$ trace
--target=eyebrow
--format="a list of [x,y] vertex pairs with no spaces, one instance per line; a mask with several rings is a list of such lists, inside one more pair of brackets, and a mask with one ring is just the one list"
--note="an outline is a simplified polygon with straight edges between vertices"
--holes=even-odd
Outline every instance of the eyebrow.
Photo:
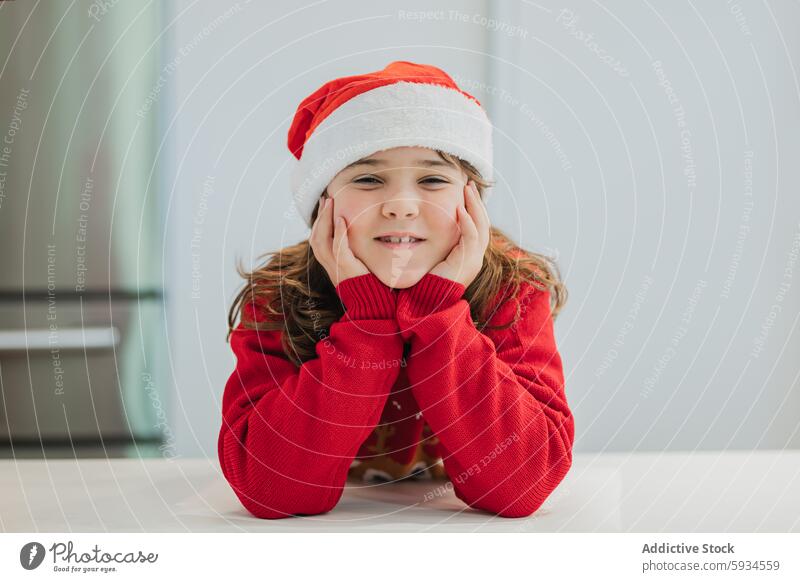
[[[426,167],[438,167],[453,168],[453,165],[443,160],[420,159],[411,163],[414,165]],[[359,160],[345,167],[344,170],[349,169],[357,166],[364,165],[375,167],[385,165],[389,163],[388,161],[369,158],[367,159]]]

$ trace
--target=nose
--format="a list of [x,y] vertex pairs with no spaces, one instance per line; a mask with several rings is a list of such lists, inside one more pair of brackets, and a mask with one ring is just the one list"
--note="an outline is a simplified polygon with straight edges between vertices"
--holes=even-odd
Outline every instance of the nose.
[[419,215],[419,201],[415,195],[406,191],[400,191],[395,195],[383,202],[382,207],[382,213],[386,218],[395,219],[412,219]]

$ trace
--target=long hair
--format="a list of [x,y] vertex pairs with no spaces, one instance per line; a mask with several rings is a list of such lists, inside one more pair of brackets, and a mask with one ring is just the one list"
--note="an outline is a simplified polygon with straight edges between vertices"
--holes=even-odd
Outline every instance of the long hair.
[[[281,342],[286,356],[298,366],[316,356],[316,343],[328,336],[330,326],[343,316],[344,311],[335,289],[325,269],[317,260],[307,240],[261,256],[264,265],[249,272],[237,264],[237,271],[245,280],[245,284],[235,297],[228,314],[228,341],[240,318],[243,328],[270,331],[282,330]],[[463,298],[468,301],[472,319],[477,329],[504,329],[516,322],[519,316],[520,305],[513,320],[499,325],[487,326],[493,312],[505,301],[516,296],[523,281],[531,282],[537,289],[550,291],[552,316],[554,320],[567,301],[567,290],[561,279],[557,265],[551,257],[521,249],[499,228],[490,225],[490,239],[480,272],[465,290]],[[489,184],[470,163],[436,149],[442,159],[462,169],[476,184],[481,195]],[[249,303],[262,316],[257,321],[242,314]],[[312,225],[319,211],[319,201],[312,213]]]

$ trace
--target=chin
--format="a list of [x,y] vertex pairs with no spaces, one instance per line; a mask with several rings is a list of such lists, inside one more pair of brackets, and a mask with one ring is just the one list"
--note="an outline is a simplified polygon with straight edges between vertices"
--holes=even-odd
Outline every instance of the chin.
[[392,272],[387,269],[382,269],[377,271],[373,271],[380,280],[386,285],[391,288],[398,289],[406,289],[411,287],[418,283],[426,273],[426,271],[420,270],[407,270],[400,272]]

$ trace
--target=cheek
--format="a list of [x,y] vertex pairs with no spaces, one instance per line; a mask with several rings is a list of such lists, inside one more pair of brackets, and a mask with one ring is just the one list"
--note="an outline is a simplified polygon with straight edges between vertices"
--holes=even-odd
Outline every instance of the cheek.
[[434,221],[435,225],[433,231],[438,234],[443,241],[448,244],[450,243],[454,244],[459,241],[460,231],[458,223],[458,212],[457,214],[458,200],[454,197],[448,200],[439,207],[435,212]]
[[350,228],[356,227],[358,222],[362,222],[361,217],[362,209],[352,197],[340,195],[335,198],[334,203],[333,221],[340,217],[343,217]]
[[344,218],[347,225],[348,235],[352,245],[357,245],[363,242],[364,237],[368,238],[371,231],[369,227],[369,210],[364,204],[352,199],[348,199],[344,198],[336,201],[333,216],[334,221],[340,216]]

